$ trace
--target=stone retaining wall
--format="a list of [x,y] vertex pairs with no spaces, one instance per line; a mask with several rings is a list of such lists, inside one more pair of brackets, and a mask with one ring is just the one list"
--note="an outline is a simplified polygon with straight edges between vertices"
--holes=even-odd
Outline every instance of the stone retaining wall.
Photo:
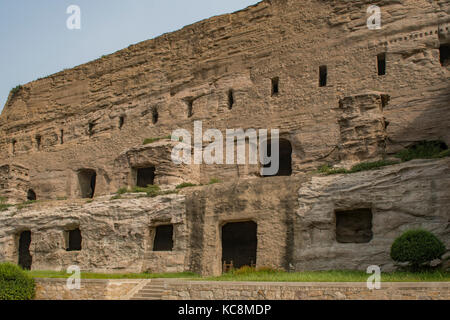
[[259,300],[263,299],[274,300],[391,300],[450,300],[450,283],[382,283],[381,290],[371,290],[367,289],[366,283],[286,283],[238,282],[213,282],[193,281],[187,282],[167,282],[167,290],[163,296],[163,299],[172,300],[197,299],[216,300],[224,299],[229,300]]
[[[318,283],[256,282],[221,282],[199,281],[189,281],[170,279],[165,281],[165,289],[162,296],[163,300],[262,300],[266,299],[271,300],[366,300],[450,300],[450,282],[390,283],[382,283],[381,290],[368,290],[365,283]],[[38,279],[36,299],[43,300],[125,300],[129,299],[151,280],[82,280],[80,290],[67,290],[65,279]]]
[[39,300],[126,300],[130,298],[129,295],[134,293],[133,289],[137,289],[142,282],[149,281],[140,279],[134,280],[133,279],[127,280],[90,280],[81,279],[81,288],[78,290],[69,290],[67,287],[67,279],[36,279],[36,299]]

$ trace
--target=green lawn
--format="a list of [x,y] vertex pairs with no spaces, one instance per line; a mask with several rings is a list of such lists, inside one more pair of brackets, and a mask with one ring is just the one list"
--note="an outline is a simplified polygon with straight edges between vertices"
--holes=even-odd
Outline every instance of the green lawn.
[[[258,272],[253,272],[241,274],[228,273],[218,277],[213,277],[207,278],[204,280],[223,281],[257,281],[280,282],[366,282],[370,274],[360,271],[327,271],[305,272],[294,272],[290,273],[286,272],[262,271],[256,271]],[[427,272],[415,273],[405,272],[383,273],[381,275],[381,282],[435,282],[450,281],[450,272],[433,271],[435,272]]]
[[[332,271],[310,272],[295,272],[291,273],[278,271],[258,271],[240,274],[232,273],[228,273],[218,277],[202,277],[196,274],[187,272],[183,273],[159,273],[152,274],[148,273],[134,274],[129,273],[125,274],[117,274],[81,273],[82,279],[141,279],[164,278],[176,278],[194,280],[223,281],[252,281],[275,282],[366,282],[370,275],[359,271]],[[381,278],[382,282],[450,282],[450,272],[434,271],[430,272],[412,273],[406,272],[382,273]],[[71,275],[64,272],[44,271],[29,271],[28,274],[36,278],[66,278]]]

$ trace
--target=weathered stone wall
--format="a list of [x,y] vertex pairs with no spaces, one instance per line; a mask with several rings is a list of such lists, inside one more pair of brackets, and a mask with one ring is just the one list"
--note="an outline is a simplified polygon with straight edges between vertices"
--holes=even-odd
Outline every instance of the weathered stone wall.
[[16,164],[11,165],[4,165],[0,166],[0,197],[7,203],[12,204],[25,201],[27,198],[27,192],[30,185],[29,180],[29,173],[28,169]]
[[[49,270],[64,270],[71,265],[78,265],[83,271],[110,272],[172,272],[191,271],[206,275],[220,275],[222,271],[222,227],[229,222],[254,221],[257,225],[256,266],[278,268],[288,270],[365,269],[371,265],[380,265],[384,271],[393,271],[393,262],[388,254],[394,239],[408,229],[423,228],[434,232],[450,249],[449,215],[450,203],[450,158],[436,160],[416,160],[371,171],[342,175],[304,175],[244,180],[185,189],[181,193],[148,198],[140,194],[123,195],[121,200],[103,196],[89,201],[85,200],[37,203],[25,208],[12,207],[0,214],[0,261],[18,261],[18,239],[21,231],[31,230],[31,243],[32,269]],[[340,243],[337,238],[336,211],[361,209],[370,211],[369,241],[361,243]],[[174,251],[154,252],[153,247],[156,226],[174,224]],[[64,232],[79,226],[83,238],[81,251],[66,251]]]
[[82,279],[80,283],[80,289],[75,289],[69,290],[67,287],[67,279],[36,279],[36,300],[125,300],[130,298],[129,295],[143,280],[106,280]]
[[163,295],[163,299],[170,300],[287,300],[446,300],[450,299],[450,283],[381,283],[381,290],[368,290],[366,283],[304,283],[282,282],[274,283],[268,282],[264,283],[260,282],[222,282],[186,281],[167,281],[166,290]]
[[192,246],[191,259],[191,270],[206,275],[220,275],[222,271],[222,227],[228,222],[252,221],[257,223],[257,250],[256,265],[277,268],[287,268],[292,258],[293,240],[293,221],[297,205],[295,192],[307,178],[300,176],[295,178],[283,177],[276,177],[259,180],[239,180],[232,183],[212,185],[202,190],[198,190],[187,196],[187,202],[188,228],[191,232],[190,242]]
[[[32,257],[32,269],[64,271],[71,265],[78,265],[83,271],[106,272],[180,272],[188,270],[186,259],[189,248],[188,233],[186,226],[184,195],[169,195],[155,198],[135,198],[114,200],[109,197],[97,199],[93,202],[80,200],[76,203],[59,204],[43,203],[36,204],[29,208],[12,207],[0,215],[0,261],[18,262],[18,243],[20,232],[27,230],[31,231],[30,253]],[[174,249],[169,252],[153,252],[153,236],[152,229],[161,224],[174,224]],[[67,245],[64,232],[76,227],[80,229],[82,237],[82,251],[66,251]]]
[[[450,300],[450,284],[445,282],[435,283],[382,283],[380,290],[369,290],[365,283],[299,283],[285,282],[281,283],[263,282],[222,282],[200,281],[164,280],[164,290],[162,296],[162,300],[363,300],[367,299],[374,300]],[[65,279],[36,279],[37,285],[36,299],[41,300],[123,300],[132,298],[143,283],[147,283],[152,280],[81,280],[81,290],[67,290]]]
[[[310,182],[302,185],[298,194],[298,206],[295,219],[295,236],[293,264],[296,270],[358,269],[363,270],[370,265],[380,265],[385,272],[394,268],[390,255],[390,248],[394,240],[406,230],[422,228],[431,231],[441,239],[450,250],[450,159],[436,160],[417,160],[402,164],[390,166],[377,170],[344,175],[313,177]],[[336,211],[368,209],[372,212],[372,239],[366,243],[339,243],[336,239]]]
[[[338,164],[343,160],[335,150],[340,147],[342,129],[338,122],[341,118],[340,99],[369,91],[376,91],[389,95],[391,99],[380,115],[389,125],[386,129],[386,153],[392,153],[415,141],[441,139],[450,145],[449,68],[439,63],[439,45],[449,42],[450,0],[357,1],[274,0],[266,1],[235,13],[216,17],[188,26],[179,31],[137,44],[103,58],[24,85],[20,92],[9,98],[0,118],[0,149],[0,163],[7,162],[21,163],[30,170],[30,179],[39,199],[79,198],[76,171],[82,168],[96,169],[98,176],[96,195],[108,194],[123,186],[122,174],[116,177],[114,163],[118,156],[133,147],[141,145],[144,138],[168,136],[176,127],[191,130],[193,120],[204,120],[204,128],[279,128],[282,136],[289,139],[293,147],[293,174],[313,169],[326,162]],[[235,177],[247,176],[236,166],[201,169],[200,176],[185,175],[185,180],[198,179],[205,181],[214,176]],[[374,4],[382,5],[382,30],[367,30],[367,7]],[[378,77],[376,55],[386,52],[387,74]],[[326,64],[328,71],[327,87],[319,87],[319,68]],[[271,78],[279,77],[279,94],[271,96]],[[233,89],[234,105],[229,109],[228,98],[229,89]],[[368,133],[370,140],[380,136],[377,131]],[[188,118],[188,104],[192,101],[193,114]],[[356,161],[359,157],[345,156],[347,161]],[[379,156],[370,151],[366,157]]]

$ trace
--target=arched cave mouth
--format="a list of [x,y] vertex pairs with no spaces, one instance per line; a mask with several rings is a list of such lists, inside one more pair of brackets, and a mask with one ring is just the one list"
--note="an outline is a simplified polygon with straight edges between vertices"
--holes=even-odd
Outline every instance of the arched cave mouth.
[[35,193],[33,189],[29,189],[27,193],[27,200],[30,201],[36,201],[37,199],[36,193]]
[[237,269],[244,266],[252,266],[256,265],[257,251],[257,223],[250,221],[244,222],[234,222],[225,224],[222,228],[222,264],[231,264],[232,262],[233,267]]

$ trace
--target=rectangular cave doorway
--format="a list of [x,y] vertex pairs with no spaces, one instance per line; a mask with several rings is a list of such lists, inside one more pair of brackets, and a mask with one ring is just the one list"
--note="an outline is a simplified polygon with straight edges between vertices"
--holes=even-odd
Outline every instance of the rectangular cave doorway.
[[252,221],[247,221],[245,222],[234,222],[223,225],[222,230],[222,264],[224,268],[223,272],[226,272],[230,268],[238,269],[244,266],[256,266],[257,248],[257,224]]
[[95,170],[89,169],[83,169],[78,171],[78,177],[81,195],[82,198],[93,198],[95,193],[96,181],[96,179],[97,175]]
[[24,231],[20,233],[19,239],[18,256],[19,254],[18,262],[19,266],[26,270],[31,270],[32,262],[32,257],[29,250],[31,242],[31,231]]
[[173,249],[174,244],[173,237],[173,225],[163,225],[156,227],[156,229],[154,241],[153,251],[172,251]]
[[[293,149],[290,141],[286,139],[280,138],[278,142],[279,142],[279,148],[278,152],[279,158],[279,163],[278,172],[274,174],[269,168],[271,168],[272,164],[271,162],[267,163],[268,164],[263,165],[262,176],[264,177],[277,176],[291,176],[293,171],[292,170],[292,157]],[[267,157],[272,157],[272,144],[270,139],[267,143]]]
[[151,167],[141,168],[137,168],[136,171],[136,186],[140,187],[145,188],[149,185],[154,185],[155,175],[156,168],[153,166]]

